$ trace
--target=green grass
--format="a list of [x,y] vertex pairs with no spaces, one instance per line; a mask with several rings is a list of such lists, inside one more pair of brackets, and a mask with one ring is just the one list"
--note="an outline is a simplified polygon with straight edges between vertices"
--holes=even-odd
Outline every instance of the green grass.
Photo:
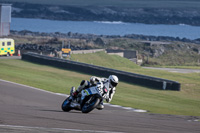
[[[200,105],[199,107],[200,99],[200,74],[179,74],[162,71],[149,70],[143,69],[135,65],[129,61],[123,58],[116,56],[107,56],[107,58],[102,60],[97,58],[98,56],[96,55],[101,54],[103,58],[105,56],[102,52],[97,54],[93,54],[93,58],[99,65],[103,64],[103,65],[116,67],[120,69],[125,69],[142,74],[161,77],[179,81],[182,85],[181,91],[171,91],[155,90],[148,88],[135,85],[129,84],[122,82],[119,83],[116,93],[111,103],[124,106],[148,110],[152,113],[169,114],[181,115],[200,116]],[[28,62],[20,60],[0,59],[0,79],[2,79],[28,85],[50,91],[55,92],[69,94],[71,86],[77,87],[82,79],[89,79],[91,75],[83,74],[75,72],[42,65],[35,64]],[[80,56],[79,61],[84,60],[84,56],[89,56],[86,54],[84,55],[76,55],[77,57]],[[115,62],[115,66],[111,65],[111,62]],[[110,63],[104,63],[105,60]],[[71,57],[76,60],[75,56]],[[117,62],[124,62],[118,64]],[[90,60],[94,64],[96,63]],[[127,68],[125,67],[127,63]]]
[[27,0],[6,0],[6,2],[22,2],[38,4],[42,4],[59,5],[63,5],[82,6],[94,5],[103,6],[109,6],[128,7],[133,7],[146,8],[144,7],[153,8],[189,8],[193,8],[191,9],[197,8],[197,10],[200,6],[200,1],[196,0],[99,0],[101,1],[95,0]]
[[175,46],[174,44],[174,48],[176,48],[176,50],[169,50],[162,55],[156,58],[149,58],[149,60],[150,64],[154,65],[156,61],[156,65],[159,64],[157,65],[164,66],[189,66],[187,67],[193,66],[197,68],[199,67],[200,69],[200,62],[199,64],[200,55],[198,53],[191,50],[186,50],[186,48],[182,50],[183,49],[178,49],[176,44]]
[[142,68],[140,67],[132,62],[125,58],[120,57],[120,56],[113,55],[107,56],[109,55],[104,53],[106,52],[98,52],[94,54],[91,53],[87,54],[72,54],[71,56],[71,60],[76,61],[78,61],[90,64],[95,64],[95,65],[107,67],[121,70],[128,69],[133,69],[138,68],[138,69]]
[[[138,66],[132,62],[127,59],[121,57],[116,55],[108,55],[102,52],[98,52],[100,53],[90,54],[84,54],[78,55],[80,54],[74,55],[72,55],[72,60],[78,60],[85,63],[98,65],[120,70],[131,72],[135,73],[140,74],[162,78],[176,81],[180,82],[182,86],[181,85],[182,91],[183,91],[191,89],[191,90],[194,89],[198,91],[200,91],[200,74],[198,73],[188,73],[190,74],[174,73],[168,72],[164,70],[160,70],[144,69]],[[188,87],[192,87],[193,88],[188,88]]]
[[[94,54],[72,54],[71,59],[72,60],[86,63],[90,64],[94,64],[100,66],[102,66],[115,69],[131,72],[141,74],[152,76],[169,79],[181,82],[182,80],[184,83],[185,79],[185,75],[186,76],[191,74],[186,74],[181,77],[178,78],[178,80],[176,76],[173,75],[178,75],[180,74],[176,74],[164,71],[165,70],[159,70],[143,69],[139,66],[135,64],[127,59],[116,55],[109,55],[109,56],[103,52],[98,52]],[[184,68],[200,68],[198,67],[191,67],[187,67]],[[198,79],[196,80],[200,80],[200,78],[197,76],[194,77]],[[197,75],[199,74],[194,73],[190,75]],[[189,78],[186,78],[186,80],[190,80],[190,76]]]
[[[19,60],[10,60],[2,59],[0,62],[1,73],[0,78],[20,83],[25,84],[43,89],[48,90],[53,92],[66,93],[66,88],[71,88],[71,86],[75,85],[81,81],[82,79],[87,78],[88,75],[80,74],[75,72],[67,71],[60,69],[55,69],[55,68],[31,63]],[[70,91],[68,90],[67,94]]]

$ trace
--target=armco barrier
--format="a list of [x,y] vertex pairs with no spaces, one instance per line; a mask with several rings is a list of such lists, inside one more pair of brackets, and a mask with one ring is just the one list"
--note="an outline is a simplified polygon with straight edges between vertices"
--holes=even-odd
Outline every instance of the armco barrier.
[[148,87],[150,88],[164,90],[173,90],[180,91],[180,83],[174,81],[148,76],[132,73],[118,70],[102,67],[73,61],[51,57],[34,53],[24,53],[26,54],[22,54],[22,60],[26,60],[28,61],[46,65],[57,67],[68,70],[75,71],[92,75],[107,77],[112,74],[118,76],[120,81],[123,81],[128,83],[135,84]]

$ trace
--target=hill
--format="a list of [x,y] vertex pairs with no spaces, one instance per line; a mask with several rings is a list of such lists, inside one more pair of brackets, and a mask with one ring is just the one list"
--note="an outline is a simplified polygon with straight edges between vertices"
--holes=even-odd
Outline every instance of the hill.
[[164,8],[198,8],[200,7],[199,2],[198,0],[147,0],[125,0],[127,1],[121,0],[103,0],[99,1],[95,0],[83,0],[85,1],[79,0],[41,0],[28,0],[30,1],[24,0],[5,0],[7,1],[2,0],[1,1],[7,2],[11,2],[28,3],[35,4],[54,5],[61,5],[80,6],[106,6],[125,7],[138,7],[142,8],[146,7],[151,8],[155,8],[159,7]]
[[136,23],[157,24],[177,24],[200,25],[199,19],[200,17],[200,1],[194,0],[147,0],[125,0],[127,1],[119,0],[104,0],[100,1],[94,0],[83,0],[85,1],[79,0],[74,1],[72,0],[61,0],[57,1],[53,0],[45,0],[41,1],[37,0],[32,0],[28,1],[24,0],[2,0],[2,2],[8,3],[12,3],[13,7],[12,14],[13,17],[38,18],[46,19],[59,20],[85,21],[119,21]]

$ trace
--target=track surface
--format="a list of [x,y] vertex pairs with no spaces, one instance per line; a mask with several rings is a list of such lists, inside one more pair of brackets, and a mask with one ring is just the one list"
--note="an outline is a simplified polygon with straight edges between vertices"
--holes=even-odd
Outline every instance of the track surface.
[[60,107],[62,102],[66,98],[63,96],[54,94],[24,86],[6,82],[0,80],[0,132],[3,133],[16,133],[27,132],[31,133],[35,132],[40,133],[52,132],[56,133],[75,132],[99,132],[103,131],[108,132],[119,132],[142,133],[158,133],[200,133],[200,122],[194,121],[200,117],[178,116],[168,115],[164,115],[145,113],[139,113],[114,107],[106,106],[104,110],[95,110],[88,114],[83,114],[79,111],[63,112]]

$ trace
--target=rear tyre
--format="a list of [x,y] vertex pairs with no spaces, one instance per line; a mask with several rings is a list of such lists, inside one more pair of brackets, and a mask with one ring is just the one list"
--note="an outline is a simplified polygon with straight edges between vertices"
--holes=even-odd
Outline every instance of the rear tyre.
[[99,104],[100,100],[100,99],[96,97],[97,98],[95,98],[89,103],[85,103],[82,107],[82,113],[88,113],[94,109],[94,107],[95,109],[98,104]]
[[69,101],[69,97],[66,99],[65,99],[61,106],[62,110],[66,112],[69,112],[71,109],[70,105],[71,101]]

